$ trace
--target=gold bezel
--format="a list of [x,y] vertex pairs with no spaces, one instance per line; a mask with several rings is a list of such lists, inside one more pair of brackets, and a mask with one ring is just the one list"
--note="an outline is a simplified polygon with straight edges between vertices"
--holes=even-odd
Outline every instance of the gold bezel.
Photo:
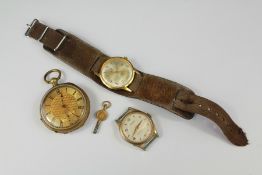
[[[43,122],[46,127],[55,132],[60,133],[68,133],[73,131],[83,126],[86,121],[88,118],[90,111],[90,101],[87,95],[81,88],[77,86],[72,83],[61,83],[63,84],[59,84],[53,87],[47,91],[42,99],[40,106],[40,114],[41,118],[40,118],[42,122]],[[85,105],[85,111],[84,111],[82,120],[81,120],[75,124],[69,127],[65,128],[57,128],[48,124],[43,113],[43,104],[45,100],[52,91],[58,88],[62,88],[60,87],[70,87],[78,90],[81,94],[84,100]]]
[[[122,138],[129,143],[133,144],[133,145],[138,147],[144,150],[145,150],[148,145],[157,137],[158,137],[158,134],[154,123],[150,114],[144,112],[133,108],[131,108],[129,106],[128,110],[117,119],[116,122],[118,124],[120,135],[121,133]],[[126,137],[125,134],[124,135],[121,125],[122,127],[122,121],[129,115],[133,113],[141,113],[145,115],[149,120],[151,124],[152,130],[151,128],[151,132],[147,139],[143,140],[145,141],[138,142],[134,142]]]
[[[117,90],[125,90],[129,92],[131,92],[131,90],[127,87],[133,82],[135,75],[135,70],[131,62],[125,57],[111,57],[103,63],[100,69],[100,71],[98,75],[100,78],[103,84],[110,89]],[[103,69],[106,65],[114,60],[116,60],[116,59],[121,61],[125,61],[131,66],[132,70],[132,75],[130,79],[124,86],[120,87],[115,87],[108,83],[106,81],[102,75],[102,73],[101,73]]]

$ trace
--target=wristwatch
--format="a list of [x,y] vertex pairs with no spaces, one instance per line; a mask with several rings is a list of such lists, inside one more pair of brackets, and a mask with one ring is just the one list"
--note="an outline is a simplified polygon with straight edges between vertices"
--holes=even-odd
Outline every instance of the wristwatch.
[[36,18],[29,26],[25,34],[27,36],[39,41],[43,44],[44,49],[64,62],[70,65],[105,88],[118,94],[133,98],[139,99],[161,107],[186,119],[192,119],[195,113],[203,116],[213,121],[219,126],[226,137],[234,144],[238,146],[244,146],[248,144],[248,141],[245,134],[242,130],[219,105],[212,101],[197,95],[190,89],[178,83],[156,76],[148,74],[136,69],[127,58],[119,57],[112,57],[108,56],[92,46],[73,35],[61,29],[55,30],[41,23]]
[[138,147],[144,150],[158,137],[159,137],[156,127],[152,118],[150,114],[144,112],[134,108],[130,107],[129,106],[128,110],[117,119],[116,122],[119,128],[119,130],[121,134],[124,139],[125,140],[133,145]]

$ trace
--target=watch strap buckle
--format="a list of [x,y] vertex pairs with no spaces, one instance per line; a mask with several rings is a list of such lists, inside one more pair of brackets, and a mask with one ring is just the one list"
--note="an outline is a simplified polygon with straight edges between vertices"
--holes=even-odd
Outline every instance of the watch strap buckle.
[[44,47],[48,48],[54,52],[58,50],[64,42],[67,37],[66,35],[61,33],[56,30],[52,29],[45,25],[40,23],[39,20],[35,19],[30,23],[32,24],[27,24],[28,28],[25,33],[25,36],[28,36],[34,38],[34,39],[40,41],[42,44],[43,42]]
[[32,24],[27,24],[28,27],[25,33],[25,36],[29,36],[29,34],[34,25],[38,22],[40,22],[36,19],[35,19],[30,23]]

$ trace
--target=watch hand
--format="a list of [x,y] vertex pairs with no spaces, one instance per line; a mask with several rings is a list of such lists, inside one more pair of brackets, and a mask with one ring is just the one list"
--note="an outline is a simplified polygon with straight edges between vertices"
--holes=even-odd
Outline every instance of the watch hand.
[[144,128],[146,124],[146,122],[145,122],[139,126],[136,133],[137,133],[137,134],[141,132],[143,130],[140,128]]
[[81,117],[72,112],[67,109],[67,111],[78,118]]
[[64,103],[63,97],[64,97],[62,93],[60,93],[60,97],[62,106],[62,108],[65,108],[66,110],[66,105]]
[[120,70],[119,69],[119,65],[117,63],[115,67],[116,71]]
[[142,122],[142,119],[137,126],[135,128],[132,136],[134,136],[137,130]]

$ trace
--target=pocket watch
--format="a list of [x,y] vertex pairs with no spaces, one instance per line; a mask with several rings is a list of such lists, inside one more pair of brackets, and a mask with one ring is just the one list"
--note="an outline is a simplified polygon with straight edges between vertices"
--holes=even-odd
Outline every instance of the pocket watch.
[[[61,77],[61,71],[57,69],[52,69],[45,74],[44,79],[48,84],[52,84],[53,87],[45,94],[43,98],[41,103],[40,108],[41,119],[45,126],[51,130],[60,133],[67,133],[75,130],[79,128],[84,124],[88,117],[90,110],[90,102],[88,97],[86,93],[79,87],[71,83],[66,83],[58,84],[58,82]],[[48,75],[56,73],[59,76],[48,79]]]
[[150,143],[156,138],[158,137],[158,134],[154,123],[150,115],[149,114],[133,108],[129,107],[127,111],[121,116],[116,120],[120,132],[123,138],[128,142],[144,150],[145,150]]
[[100,71],[97,75],[101,80],[104,85],[111,89],[118,90],[120,89],[130,92],[133,91],[127,87],[132,83],[133,79],[134,81],[135,73],[138,73],[130,62],[126,57],[111,57],[102,64]]

